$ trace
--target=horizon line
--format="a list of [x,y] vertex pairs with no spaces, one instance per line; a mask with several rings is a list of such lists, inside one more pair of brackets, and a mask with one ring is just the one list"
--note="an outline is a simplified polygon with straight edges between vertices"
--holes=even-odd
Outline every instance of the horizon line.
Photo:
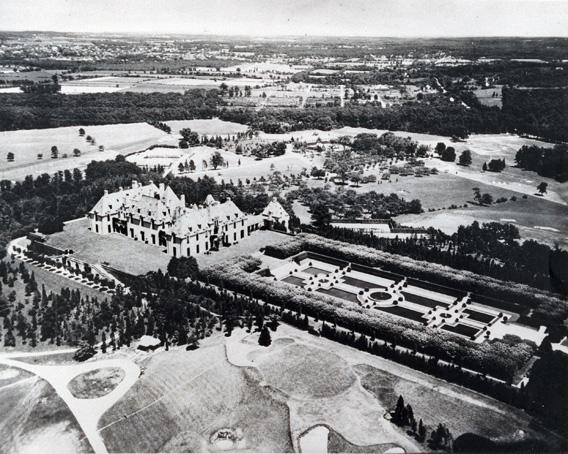
[[311,35],[305,34],[260,34],[256,35],[252,34],[236,33],[226,34],[202,32],[197,33],[183,32],[161,32],[139,31],[75,31],[53,30],[12,30],[0,29],[0,33],[55,33],[85,35],[109,35],[113,34],[124,35],[182,36],[207,37],[224,37],[229,38],[233,37],[254,39],[259,38],[318,38],[361,39],[470,39],[568,39],[568,34],[564,36],[558,35],[402,35],[398,36],[390,35],[338,35],[316,34]]

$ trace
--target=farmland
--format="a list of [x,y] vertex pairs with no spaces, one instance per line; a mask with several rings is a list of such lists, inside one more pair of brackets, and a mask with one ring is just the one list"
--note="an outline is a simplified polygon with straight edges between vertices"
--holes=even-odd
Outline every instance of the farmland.
[[[22,179],[27,175],[39,176],[42,172],[51,174],[61,170],[85,167],[92,160],[99,160],[112,159],[118,154],[126,154],[145,149],[149,146],[158,143],[176,143],[175,139],[162,131],[145,123],[124,124],[95,126],[84,126],[85,136],[79,136],[79,127],[66,127],[49,129],[10,131],[0,132],[0,149],[2,149],[0,179]],[[53,160],[51,150],[52,145],[58,148],[58,157]],[[11,163],[7,159],[7,152],[13,152],[14,159]],[[96,141],[94,145],[86,142],[86,136],[90,136]],[[80,150],[80,156],[74,156],[74,149]],[[105,151],[98,151],[101,144]]]

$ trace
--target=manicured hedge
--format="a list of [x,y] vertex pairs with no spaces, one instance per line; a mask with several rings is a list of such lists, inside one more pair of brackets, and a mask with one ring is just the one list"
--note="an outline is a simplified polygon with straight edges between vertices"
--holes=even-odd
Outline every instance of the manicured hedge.
[[553,324],[562,323],[568,316],[568,302],[550,293],[523,284],[502,281],[463,270],[457,270],[443,265],[412,259],[405,256],[393,254],[367,247],[324,238],[314,234],[301,234],[283,243],[265,248],[268,254],[278,258],[286,258],[304,251],[309,251],[327,255],[332,255],[337,258],[353,262],[364,263],[368,266],[377,267],[399,274],[463,291],[475,293],[479,297],[485,297],[504,302],[511,302],[516,305],[516,312],[527,313],[533,308],[532,317],[539,320],[544,324]]
[[462,366],[506,380],[512,379],[514,375],[530,358],[534,352],[534,346],[524,342],[508,343],[498,340],[476,344],[467,339],[437,330],[409,320],[405,320],[373,309],[366,309],[352,303],[277,281],[271,278],[248,273],[242,269],[252,258],[243,257],[231,261],[213,265],[201,271],[203,277],[216,284],[262,300],[271,304],[315,317],[367,335],[391,342],[434,356],[439,359],[457,362]]

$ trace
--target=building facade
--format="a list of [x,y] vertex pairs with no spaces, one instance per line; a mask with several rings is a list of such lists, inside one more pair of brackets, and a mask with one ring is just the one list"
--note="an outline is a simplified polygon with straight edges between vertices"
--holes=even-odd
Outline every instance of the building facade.
[[151,182],[146,186],[134,181],[131,188],[124,189],[111,193],[107,191],[88,214],[91,231],[98,234],[120,233],[134,240],[163,247],[169,255],[174,257],[191,256],[200,254],[236,243],[250,236],[251,232],[260,227],[257,217],[250,217],[244,213],[229,199],[222,203],[215,200],[212,196],[208,195],[203,205],[187,207],[184,196],[178,197],[171,188],[162,184],[158,186]]

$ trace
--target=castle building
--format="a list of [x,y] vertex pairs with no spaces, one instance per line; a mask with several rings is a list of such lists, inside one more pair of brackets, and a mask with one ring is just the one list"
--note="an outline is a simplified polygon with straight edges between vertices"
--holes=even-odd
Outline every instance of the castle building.
[[171,188],[161,183],[158,187],[152,182],[145,186],[134,181],[131,188],[125,189],[121,188],[116,192],[111,193],[107,191],[87,215],[90,220],[90,230],[99,234],[119,233],[138,241],[153,245],[165,247],[168,254],[174,257],[198,255],[243,240],[260,227],[260,218],[256,216],[249,216],[243,212],[229,199],[222,203],[215,200],[211,195],[207,196],[204,205],[187,207],[184,196],[178,197]]

